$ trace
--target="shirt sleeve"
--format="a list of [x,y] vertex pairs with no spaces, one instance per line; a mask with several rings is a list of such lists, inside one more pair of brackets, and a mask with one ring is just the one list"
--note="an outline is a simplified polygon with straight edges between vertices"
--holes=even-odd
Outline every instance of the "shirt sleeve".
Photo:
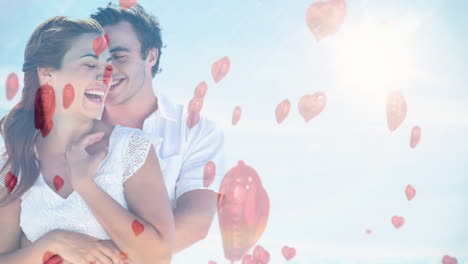
[[128,143],[122,152],[123,178],[123,183],[135,174],[135,173],[145,162],[151,147],[151,141],[144,135],[142,131],[135,129],[131,129],[129,137]]
[[[218,192],[225,171],[224,148],[224,132],[212,122],[203,118],[189,133],[188,149],[186,151],[178,179],[176,183],[175,198],[177,199],[183,194],[189,191],[199,189],[206,189]],[[213,181],[205,180],[204,173],[205,165],[211,161],[215,164],[215,172]]]

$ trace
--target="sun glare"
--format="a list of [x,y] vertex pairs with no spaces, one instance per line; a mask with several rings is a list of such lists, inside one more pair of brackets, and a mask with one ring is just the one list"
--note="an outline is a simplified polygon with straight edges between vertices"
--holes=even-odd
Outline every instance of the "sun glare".
[[368,92],[381,92],[388,89],[399,81],[407,79],[411,71],[411,55],[407,30],[398,25],[394,25],[390,22],[386,21],[370,22],[359,25],[345,32],[343,38],[336,43],[336,53],[337,63],[341,69],[343,81],[358,87]]

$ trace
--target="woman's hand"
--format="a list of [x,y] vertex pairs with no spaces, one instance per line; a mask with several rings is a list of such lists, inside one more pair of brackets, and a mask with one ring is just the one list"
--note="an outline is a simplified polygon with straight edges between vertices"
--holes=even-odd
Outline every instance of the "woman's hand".
[[100,264],[117,264],[122,263],[120,251],[115,247],[108,243],[104,243],[96,238],[84,234],[62,230],[54,230],[45,235],[45,239],[49,240],[53,246],[50,251],[59,256],[50,257],[51,264],[61,258],[66,262],[76,264],[87,264],[91,263]]
[[97,153],[91,156],[86,150],[87,147],[94,144],[98,142],[103,139],[104,133],[102,132],[87,135],[81,139],[78,143],[71,145],[68,149],[66,153],[66,159],[68,164],[70,179],[72,186],[75,190],[90,183],[93,183],[93,179],[95,175],[100,162],[104,159],[107,154],[107,148],[102,151]]

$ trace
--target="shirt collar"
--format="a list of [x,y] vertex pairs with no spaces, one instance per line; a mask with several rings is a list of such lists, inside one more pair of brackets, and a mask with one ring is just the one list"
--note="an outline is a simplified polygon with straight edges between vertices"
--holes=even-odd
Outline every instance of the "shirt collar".
[[177,122],[175,110],[174,109],[175,107],[165,95],[159,93],[156,95],[158,99],[158,108],[150,115],[153,116],[158,116],[163,119],[172,122]]

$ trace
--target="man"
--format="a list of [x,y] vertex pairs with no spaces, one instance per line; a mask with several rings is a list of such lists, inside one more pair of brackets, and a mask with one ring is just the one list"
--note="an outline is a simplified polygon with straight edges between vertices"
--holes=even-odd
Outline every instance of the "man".
[[[158,71],[162,45],[159,25],[155,17],[149,14],[138,4],[127,10],[110,3],[106,8],[100,8],[91,17],[99,22],[104,28],[110,40],[108,47],[112,56],[113,80],[107,98],[103,120],[111,124],[142,129],[151,139],[158,146],[156,150],[174,215],[175,225],[175,241],[173,253],[181,251],[206,237],[216,211],[217,191],[224,172],[223,147],[224,143],[222,131],[217,128],[213,122],[201,117],[197,125],[189,128],[186,123],[188,112],[183,106],[174,104],[163,95],[154,93],[152,80]],[[204,166],[210,161],[215,162],[216,174],[212,183],[208,187],[204,187]],[[111,241],[103,241],[108,245],[112,246]]]
[[[155,94],[153,88],[152,79],[158,73],[162,46],[159,24],[154,16],[149,14],[138,3],[129,9],[125,10],[116,5],[110,4],[105,8],[100,8],[91,17],[99,22],[104,28],[110,42],[108,47],[111,53],[113,70],[113,81],[106,100],[106,108],[102,119],[111,124],[142,129],[155,142],[162,142],[157,151],[166,186],[174,213],[175,225],[175,238],[174,253],[190,246],[206,237],[216,211],[217,192],[223,171],[223,134],[212,122],[202,117],[196,126],[189,128],[186,123],[188,111],[181,105],[176,105],[159,93]],[[204,187],[204,166],[210,161],[214,161],[217,171],[214,182],[207,188]]]

